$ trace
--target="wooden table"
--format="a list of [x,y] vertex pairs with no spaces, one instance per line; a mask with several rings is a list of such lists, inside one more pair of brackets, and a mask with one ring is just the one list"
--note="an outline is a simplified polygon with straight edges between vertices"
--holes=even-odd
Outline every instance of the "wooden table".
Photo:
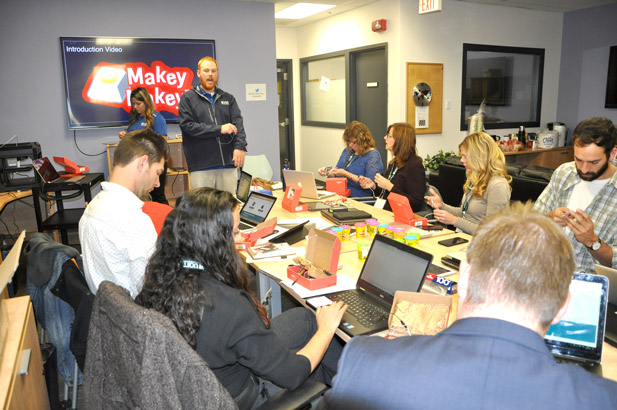
[[[287,267],[290,261],[281,261],[279,262],[259,262],[250,264],[258,275],[258,297],[263,300],[267,292],[271,292],[271,305],[273,317],[280,313],[280,292],[282,287],[291,295],[303,305],[310,308],[303,299],[298,296],[293,290],[279,283],[287,277]],[[434,256],[434,263],[440,264],[441,258],[450,253],[464,249],[467,244],[450,247],[445,247],[437,243],[438,241],[458,236],[471,240],[471,236],[463,233],[457,233],[447,230],[434,232],[431,236],[420,239],[420,249],[430,253]],[[343,267],[336,273],[346,275],[357,280],[362,268],[363,262],[358,261],[357,252],[357,240],[353,237],[348,241],[342,241],[339,262]],[[617,348],[604,342],[602,365],[604,377],[617,381]],[[305,212],[293,213],[282,209],[280,199],[283,193],[278,191],[273,194],[279,198],[269,217],[276,216],[279,220],[308,218],[320,216],[320,212]],[[393,223],[393,216],[391,212],[375,208],[369,205],[351,200],[349,205],[370,213],[381,223]],[[456,320],[458,295],[453,295],[453,308],[450,318],[450,324]],[[338,329],[337,335],[344,340],[349,340],[349,336]],[[305,247],[305,240],[293,244],[297,247]],[[458,274],[447,277],[458,282]],[[365,241],[371,239],[367,237]]]

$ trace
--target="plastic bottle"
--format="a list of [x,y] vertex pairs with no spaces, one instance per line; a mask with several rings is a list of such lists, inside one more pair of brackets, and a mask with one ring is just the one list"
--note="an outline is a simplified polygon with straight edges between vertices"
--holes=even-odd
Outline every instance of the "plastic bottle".
[[525,128],[522,124],[519,128],[518,135],[518,141],[522,143],[524,148],[525,147],[527,142],[526,139],[526,135]]
[[[290,168],[290,163],[288,159],[286,157],[283,162],[283,170],[289,170]],[[282,173],[281,171],[282,188],[284,192],[286,189],[286,185],[284,175],[283,171]]]

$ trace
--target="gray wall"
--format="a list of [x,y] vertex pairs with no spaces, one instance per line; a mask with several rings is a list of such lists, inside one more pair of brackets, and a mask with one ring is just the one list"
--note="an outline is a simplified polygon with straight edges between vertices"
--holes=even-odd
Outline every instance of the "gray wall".
[[[106,155],[89,157],[79,152],[74,143],[74,132],[68,129],[59,40],[59,36],[124,36],[131,37],[215,39],[220,71],[220,87],[235,95],[243,114],[247,134],[249,154],[266,154],[275,170],[279,168],[274,14],[272,4],[226,0],[133,0],[129,1],[107,0],[67,0],[43,2],[39,0],[21,0],[3,4],[0,19],[0,144],[17,134],[20,142],[40,141],[44,156],[66,156],[79,164],[88,165],[91,171],[107,171]],[[88,155],[104,152],[104,143],[117,141],[118,127],[93,130],[78,130],[75,135],[79,148]],[[246,83],[266,83],[267,101],[247,102],[245,98]],[[168,135],[174,135],[180,132],[177,125],[168,125]]]
[[[557,113],[557,120],[566,123],[569,129],[567,138],[571,141],[572,131],[579,121],[595,116],[605,116],[617,124],[617,109],[604,109],[609,51],[610,46],[617,45],[617,3],[606,6],[593,8],[564,14],[562,50]],[[545,76],[550,73],[550,67],[545,66]]]

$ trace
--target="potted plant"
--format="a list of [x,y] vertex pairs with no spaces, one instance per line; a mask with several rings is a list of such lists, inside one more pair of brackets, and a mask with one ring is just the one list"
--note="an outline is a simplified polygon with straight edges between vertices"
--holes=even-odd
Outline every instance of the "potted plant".
[[427,155],[423,162],[424,167],[427,172],[438,171],[440,165],[445,162],[446,158],[457,154],[453,151],[444,152],[443,150],[439,150],[439,152],[433,156]]

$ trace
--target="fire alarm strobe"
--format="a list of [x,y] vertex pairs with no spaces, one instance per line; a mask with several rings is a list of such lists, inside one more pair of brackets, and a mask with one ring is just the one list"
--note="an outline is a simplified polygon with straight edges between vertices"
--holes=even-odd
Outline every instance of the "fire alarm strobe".
[[379,19],[381,20],[376,20],[372,22],[372,31],[377,32],[379,32],[386,31],[387,27],[387,24],[385,19]]

